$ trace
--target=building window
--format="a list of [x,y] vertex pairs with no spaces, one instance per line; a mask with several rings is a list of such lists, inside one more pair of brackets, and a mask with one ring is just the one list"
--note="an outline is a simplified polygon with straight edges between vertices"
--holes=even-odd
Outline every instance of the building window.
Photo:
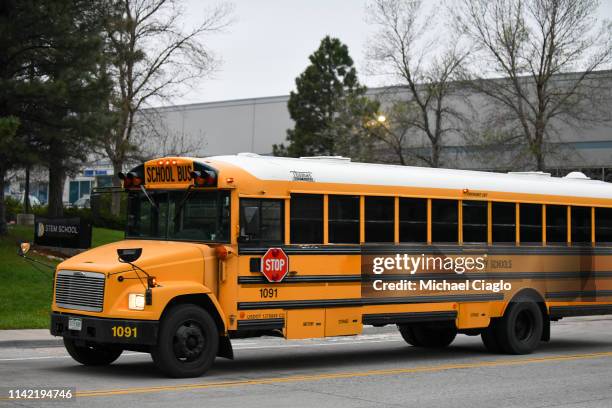
[[359,244],[360,230],[359,225],[360,213],[359,209],[360,205],[358,196],[329,195],[328,199],[329,209],[329,243],[336,243]]
[[547,243],[567,243],[567,207],[560,205],[546,205],[546,239]]
[[427,199],[417,198],[400,198],[399,204],[400,234],[400,242],[427,242]]
[[432,242],[458,242],[458,202],[455,200],[450,200],[434,199],[432,202],[432,228]]
[[394,242],[394,210],[395,206],[393,197],[373,197],[365,196],[365,242]]
[[596,223],[595,231],[596,237],[596,242],[607,243],[612,243],[612,208],[595,208],[595,225]]
[[69,186],[69,202],[72,204],[85,195],[90,195],[91,191],[91,187],[92,181],[88,180],[84,180],[82,181],[70,181]]
[[542,206],[539,204],[520,204],[520,243],[542,243]]
[[488,226],[487,202],[483,201],[463,201],[462,204],[463,217],[462,215],[463,239],[464,242],[472,242],[476,243],[481,242],[487,242],[487,224]]
[[299,194],[292,194],[290,202],[291,203],[290,212],[290,238],[292,243],[301,244],[323,244],[323,195]]
[[113,181],[113,176],[107,175],[99,175],[101,176],[96,176],[96,186],[102,188],[108,187],[112,187]]
[[283,243],[283,201],[270,199],[240,199],[240,243],[263,244],[279,244]]
[[571,237],[572,243],[591,243],[591,207],[577,207],[571,207]]
[[516,238],[516,207],[515,203],[497,202],[492,202],[492,242],[515,242]]

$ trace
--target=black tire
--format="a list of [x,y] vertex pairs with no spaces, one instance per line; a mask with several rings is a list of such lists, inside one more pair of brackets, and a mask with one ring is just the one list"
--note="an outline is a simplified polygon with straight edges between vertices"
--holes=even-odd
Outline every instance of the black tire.
[[111,364],[122,354],[123,350],[120,348],[100,345],[90,346],[77,346],[74,340],[67,338],[63,338],[64,346],[72,358],[76,361],[84,365],[91,366],[102,366]]
[[418,324],[420,325],[405,325],[399,326],[402,336],[406,342],[416,347],[433,348],[444,348],[451,344],[457,334],[457,329],[454,327],[438,327]]
[[412,346],[421,347],[423,346],[416,338],[412,330],[412,326],[408,325],[398,325],[398,329],[399,329],[401,335],[406,342]]
[[495,336],[503,352],[510,354],[531,354],[537,347],[541,339],[544,325],[543,321],[544,317],[537,303],[532,300],[526,299],[522,300],[513,301],[505,312],[504,317],[497,322],[494,329]]
[[497,320],[491,320],[489,327],[483,330],[481,334],[481,338],[485,347],[489,352],[497,354],[502,353],[502,349],[497,338],[496,330],[497,324]]
[[157,345],[152,348],[151,353],[154,362],[163,373],[171,377],[178,378],[196,377],[205,373],[212,365],[216,357],[219,345],[219,336],[217,327],[211,316],[205,310],[195,305],[187,304],[177,306],[168,311],[161,323],[159,333]]

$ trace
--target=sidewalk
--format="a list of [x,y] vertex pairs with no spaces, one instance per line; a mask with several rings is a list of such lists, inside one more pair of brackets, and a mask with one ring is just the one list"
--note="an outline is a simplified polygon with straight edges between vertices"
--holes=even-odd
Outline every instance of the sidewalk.
[[52,347],[59,347],[64,345],[61,337],[56,337],[51,335],[49,329],[26,329],[24,330],[0,330],[0,348],[7,348],[11,347],[16,348],[29,348]]

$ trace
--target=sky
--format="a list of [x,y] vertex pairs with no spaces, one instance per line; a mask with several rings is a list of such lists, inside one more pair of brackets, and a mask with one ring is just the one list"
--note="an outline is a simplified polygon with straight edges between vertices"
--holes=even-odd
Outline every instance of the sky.
[[[380,86],[387,79],[366,74],[364,53],[368,43],[372,40],[375,29],[366,22],[366,0],[233,0],[233,23],[221,33],[215,34],[207,38],[207,46],[222,60],[214,75],[198,81],[190,92],[174,101],[179,104],[218,101],[281,95],[287,95],[294,87],[295,79],[308,65],[308,56],[317,49],[321,39],[326,35],[337,37],[348,46],[362,83],[369,86]],[[205,0],[186,0],[185,6],[186,12],[185,27],[195,26],[204,14],[206,8],[218,3]],[[612,19],[612,0],[601,0],[599,18]]]

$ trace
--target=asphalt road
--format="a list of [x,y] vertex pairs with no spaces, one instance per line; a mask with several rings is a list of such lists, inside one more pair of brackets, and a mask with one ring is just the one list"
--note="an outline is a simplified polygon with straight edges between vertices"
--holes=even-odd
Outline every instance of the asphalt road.
[[71,402],[0,400],[0,406],[31,407],[35,406],[98,407],[252,407],[315,408],[371,407],[612,407],[612,318],[567,319],[552,325],[552,342],[542,344],[536,353],[526,356],[491,355],[486,352],[479,337],[459,336],[449,348],[441,351],[426,351],[406,345],[393,327],[370,329],[363,336],[296,341],[273,338],[235,340],[235,360],[218,359],[212,370],[202,378],[177,380],[162,377],[156,370],[148,354],[126,353],[112,366],[97,368],[80,366],[69,358],[62,348],[0,348],[0,390],[6,395],[7,388],[76,387],[77,397]]

